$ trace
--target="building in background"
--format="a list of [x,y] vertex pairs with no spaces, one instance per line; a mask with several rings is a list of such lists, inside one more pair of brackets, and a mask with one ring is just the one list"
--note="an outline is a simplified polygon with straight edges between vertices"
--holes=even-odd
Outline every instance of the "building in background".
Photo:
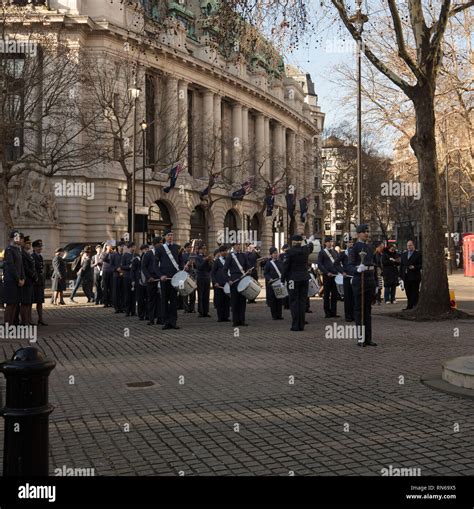
[[[310,76],[295,69],[286,72],[281,58],[266,42],[242,59],[238,52],[224,58],[210,40],[211,27],[206,21],[216,3],[193,0],[173,2],[102,0],[51,0],[33,4],[13,2],[24,10],[29,26],[33,23],[38,33],[54,33],[61,29],[78,55],[96,55],[98,67],[108,70],[96,74],[114,92],[107,107],[97,99],[98,91],[85,86],[77,91],[86,111],[93,110],[97,113],[96,136],[103,136],[111,118],[118,123],[117,111],[128,106],[130,91],[135,90],[134,112],[127,110],[120,134],[112,130],[104,145],[110,145],[105,160],[75,172],[58,173],[49,178],[22,176],[12,183],[13,220],[15,225],[33,238],[42,238],[46,246],[45,255],[50,257],[55,247],[73,242],[124,238],[129,229],[131,178],[124,175],[136,169],[136,205],[147,212],[147,231],[136,235],[137,242],[173,227],[178,243],[197,237],[214,247],[221,232],[233,230],[256,232],[256,239],[265,251],[290,233],[285,196],[290,185],[295,189],[297,198],[309,197],[309,207],[305,222],[301,221],[299,199],[296,200],[294,230],[309,235],[322,227],[321,171],[319,149],[324,120]],[[54,192],[72,183],[93,186],[93,196],[77,196]],[[267,216],[264,192],[273,185],[277,190],[271,215]],[[136,145],[135,162],[130,151],[125,159],[120,148]],[[180,171],[174,186],[170,185],[170,173],[174,168]],[[38,202],[38,192],[45,198]],[[212,181],[209,193],[204,191]]]

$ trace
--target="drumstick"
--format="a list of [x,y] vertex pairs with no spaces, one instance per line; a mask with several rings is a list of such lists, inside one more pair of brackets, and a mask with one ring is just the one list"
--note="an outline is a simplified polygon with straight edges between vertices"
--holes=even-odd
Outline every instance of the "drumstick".
[[241,277],[236,280],[229,283],[231,285],[238,281],[239,281],[244,277],[250,272],[253,271],[253,268],[249,269],[248,271],[243,274],[242,275]]

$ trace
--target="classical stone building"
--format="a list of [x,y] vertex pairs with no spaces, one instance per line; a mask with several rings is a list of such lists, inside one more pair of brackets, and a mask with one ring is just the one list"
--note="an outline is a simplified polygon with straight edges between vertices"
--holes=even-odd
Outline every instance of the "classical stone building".
[[[121,163],[130,169],[136,168],[136,206],[145,205],[148,214],[148,238],[168,227],[173,228],[180,243],[193,238],[203,238],[210,247],[216,246],[218,234],[226,229],[256,232],[256,238],[264,250],[286,237],[290,229],[285,197],[290,188],[296,192],[296,212],[292,229],[309,235],[322,228],[322,203],[319,146],[324,120],[310,76],[295,69],[286,69],[281,58],[265,44],[243,60],[238,54],[224,58],[210,40],[206,18],[214,8],[214,2],[183,0],[176,2],[101,0],[51,0],[28,2],[11,2],[33,11],[29,23],[35,23],[38,31],[66,30],[78,51],[89,50],[107,61],[104,65],[116,68],[114,101],[118,102],[136,89],[135,114],[129,116],[129,143],[135,146],[135,163],[131,156]],[[53,247],[73,242],[121,239],[129,230],[127,197],[131,191],[118,156],[71,175],[55,174],[49,181],[35,184],[47,198],[37,208],[45,213],[26,218],[12,211],[16,225],[34,238],[43,237],[47,246],[46,253],[50,255]],[[93,197],[53,192],[63,183],[94,184]],[[264,202],[267,186],[277,189],[272,216],[267,217]],[[300,219],[299,199],[309,196],[309,208],[305,224]],[[173,188],[168,193],[169,170],[179,165],[182,170]],[[231,199],[231,194],[250,181],[251,189],[242,200]],[[90,90],[83,88],[84,102],[96,109]],[[202,193],[213,174],[218,176],[208,196]],[[36,195],[36,188],[27,193],[17,193],[27,198]],[[142,240],[142,233],[136,233],[136,240]],[[144,194],[142,186],[143,173],[145,177]],[[126,74],[133,71],[133,80]],[[143,172],[142,154],[146,168]]]

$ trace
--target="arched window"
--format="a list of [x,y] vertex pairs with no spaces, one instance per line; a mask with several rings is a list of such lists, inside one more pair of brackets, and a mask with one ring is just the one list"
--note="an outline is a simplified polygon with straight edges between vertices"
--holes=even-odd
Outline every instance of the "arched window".
[[202,239],[207,246],[207,232],[206,215],[204,209],[200,206],[198,206],[192,211],[190,220],[191,232],[190,236],[191,240],[198,239]]
[[152,237],[158,235],[162,235],[164,231],[172,227],[171,217],[168,208],[165,203],[158,201],[150,207],[149,212],[149,219],[148,223],[149,227],[149,236]]

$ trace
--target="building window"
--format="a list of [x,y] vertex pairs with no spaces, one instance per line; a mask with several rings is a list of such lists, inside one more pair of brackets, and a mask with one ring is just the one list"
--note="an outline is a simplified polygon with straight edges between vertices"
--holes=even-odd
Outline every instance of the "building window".
[[6,160],[10,161],[14,161],[20,158],[23,154],[24,149],[25,81],[24,73],[25,63],[25,54],[8,54],[2,58],[0,65],[2,67],[1,72],[3,80],[3,92],[4,96],[3,103],[4,144],[5,156]]
[[118,190],[118,202],[125,202],[126,200],[126,189],[120,188]]
[[154,20],[159,20],[159,0],[140,0],[140,2],[144,9],[145,13],[146,16]]

